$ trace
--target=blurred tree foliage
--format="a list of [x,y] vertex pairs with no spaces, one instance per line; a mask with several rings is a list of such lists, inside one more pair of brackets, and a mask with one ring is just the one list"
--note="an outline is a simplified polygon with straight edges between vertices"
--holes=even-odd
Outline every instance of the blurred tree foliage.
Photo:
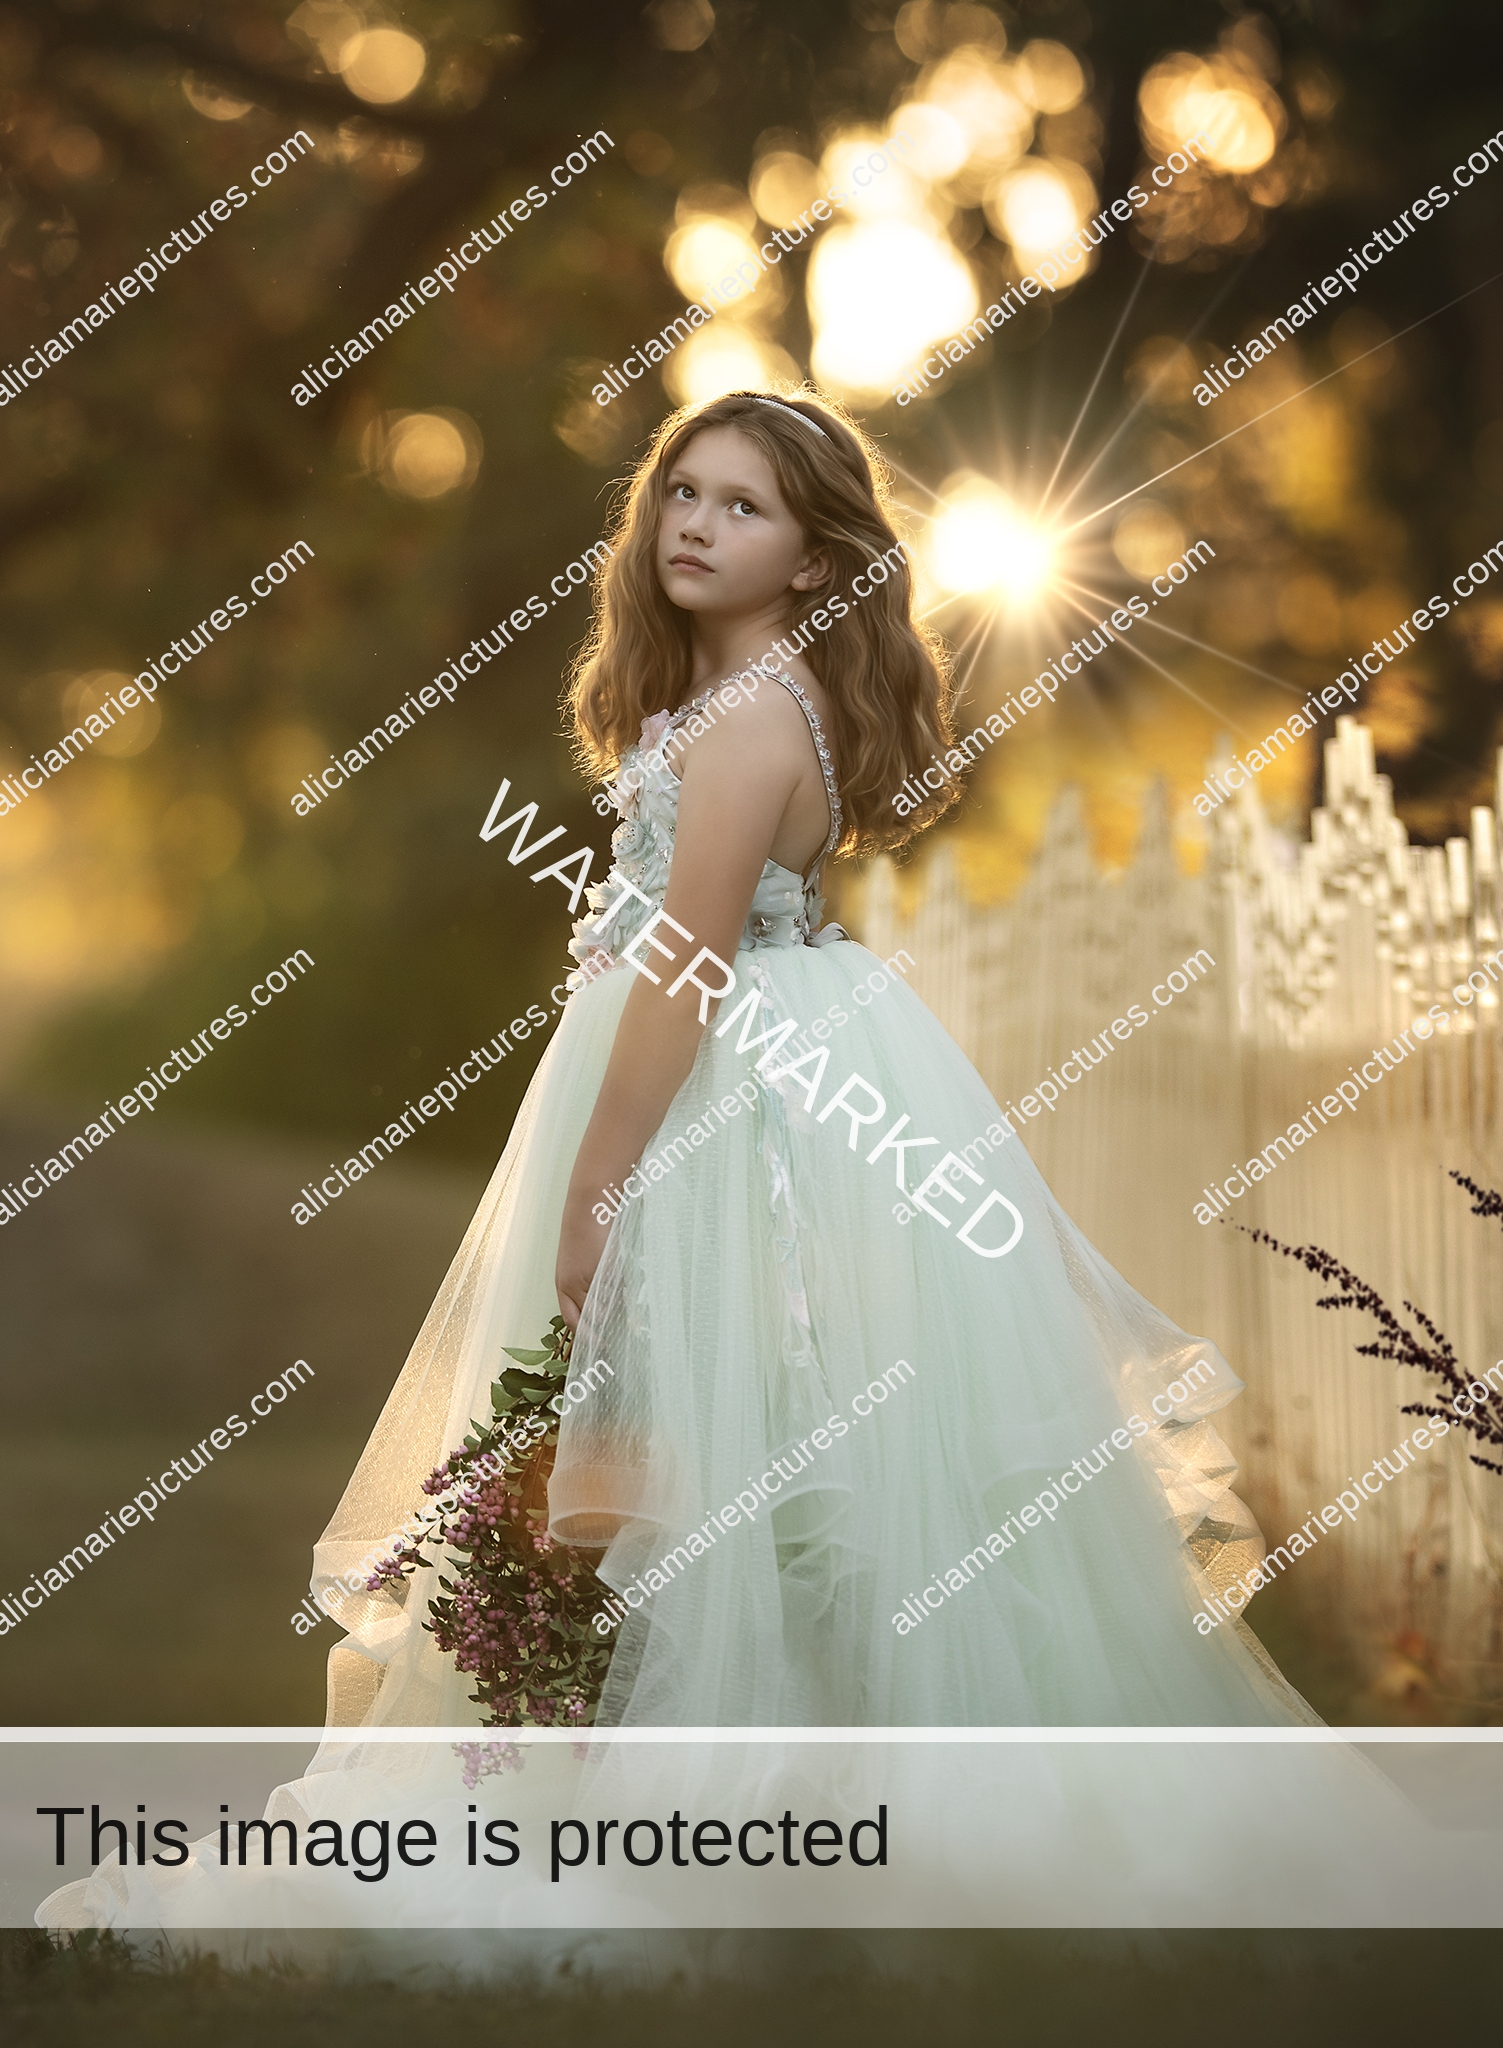
[[[1499,18],[1457,3],[1238,8],[1036,0],[994,10],[858,0],[570,0],[412,0],[400,7],[245,0],[0,0],[4,361],[37,344],[300,128],[317,148],[0,415],[0,767],[54,744],[100,674],[128,677],[301,537],[316,558],[162,691],[160,729],[93,752],[0,823],[0,960],[13,991],[7,1051],[21,1087],[90,1100],[129,1083],[298,946],[318,970],[164,1104],[162,1115],[223,1116],[359,1140],[386,1119],[382,1107],[489,1036],[560,978],[570,918],[556,884],[533,885],[477,832],[501,777],[604,864],[607,833],[573,776],[558,717],[558,677],[585,624],[586,596],[570,599],[305,821],[288,804],[298,774],[347,745],[596,541],[624,464],[667,400],[644,385],[599,417],[585,394],[595,375],[684,303],[661,258],[681,190],[706,180],[742,188],[770,133],[815,157],[832,130],[883,121],[934,52],[994,31],[1054,38],[1082,56],[1094,129],[1053,143],[1093,157],[1102,199],[1127,187],[1145,160],[1137,88],[1164,54],[1244,39],[1286,109],[1290,176],[1218,185],[1195,232],[1164,239],[1135,300],[1148,242],[1115,239],[1089,283],[982,351],[925,406],[870,415],[903,469],[934,487],[962,461],[1046,478],[1127,308],[1076,447],[1089,458],[1141,397],[1081,503],[1128,491],[1234,423],[1197,413],[1176,373],[1148,392],[1145,365],[1241,339],[1494,130]],[[1183,626],[1248,666],[1182,649],[1196,693],[1256,720],[1272,673],[1305,690],[1345,659],[1349,644],[1312,624],[1323,602],[1437,589],[1503,526],[1503,339],[1497,287],[1478,292],[1352,373],[1179,475],[1158,497],[1218,549],[1219,583],[1187,600]],[[1415,836],[1445,836],[1485,794],[1503,643],[1484,602],[1389,705],[1379,740]],[[1097,748],[1103,716],[1192,788],[1214,725],[1150,672],[1125,669],[1043,740],[988,763],[978,800],[952,829],[1017,854],[1067,767],[1064,741]],[[1315,376],[1489,278],[1503,203],[1503,169],[1364,282],[1357,329],[1328,317],[1290,361]],[[482,222],[603,128],[614,148],[306,410],[291,401],[293,380]],[[464,483],[426,499],[403,487],[389,429],[403,412],[452,418],[470,455]],[[396,32],[420,49],[422,82],[393,102],[330,55],[355,33]],[[445,1119],[426,1144],[491,1157],[528,1075],[515,1061],[491,1085],[483,1115]],[[809,319],[795,294],[778,330],[781,346],[808,362]],[[984,278],[1001,255],[976,209],[970,238]]]

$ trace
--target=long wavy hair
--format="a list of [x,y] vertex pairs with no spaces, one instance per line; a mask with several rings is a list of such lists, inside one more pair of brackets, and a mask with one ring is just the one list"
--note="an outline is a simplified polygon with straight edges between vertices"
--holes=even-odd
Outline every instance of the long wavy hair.
[[[614,553],[597,573],[592,627],[572,667],[567,694],[581,764],[590,775],[611,774],[647,716],[681,705],[691,682],[690,615],[672,604],[659,582],[655,558],[667,477],[688,441],[705,428],[731,424],[767,456],[784,500],[810,546],[822,545],[832,557],[831,574],[818,588],[793,595],[786,632],[796,636],[815,610],[843,594],[850,609],[821,632],[809,625],[804,654],[828,697],[830,737],[844,816],[840,853],[865,854],[898,847],[938,816],[960,793],[953,781],[901,818],[891,802],[903,783],[953,744],[950,716],[954,690],[944,645],[912,614],[912,577],[889,516],[890,477],[869,441],[845,412],[800,390],[770,406],[751,393],[735,393],[667,417],[631,479],[607,540]],[[849,603],[853,579],[875,568],[870,595]],[[818,423],[823,439],[790,414]]]

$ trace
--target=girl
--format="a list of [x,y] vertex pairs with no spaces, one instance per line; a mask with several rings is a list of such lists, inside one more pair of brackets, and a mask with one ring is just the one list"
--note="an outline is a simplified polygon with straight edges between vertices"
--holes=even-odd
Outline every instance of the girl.
[[[686,1725],[1266,1722],[1310,1717],[1233,1618],[1202,1639],[1193,1626],[1218,1552],[1243,1569],[1259,1554],[1256,1528],[1226,1487],[1232,1464],[1204,1418],[1240,1389],[1213,1346],[1188,1338],[1137,1296],[1079,1236],[1015,1139],[975,1166],[958,1149],[1001,1115],[979,1077],[918,998],[899,983],[866,1008],[853,995],[882,965],[820,916],[823,863],[896,845],[946,806],[897,820],[890,796],[949,741],[949,686],[939,649],[911,617],[911,582],[873,453],[849,420],[813,398],[739,392],[666,421],[627,494],[570,701],[582,760],[615,776],[614,864],[575,931],[573,992],[488,1193],[316,1559],[316,1585],[344,1580],[410,1511],[423,1478],[482,1412],[505,1345],[545,1323],[555,1296],[593,1380],[567,1408],[549,1492],[551,1534],[602,1550],[598,1570],[617,1595],[593,1621],[614,1646],[600,1721]],[[469,1690],[421,1627],[423,1600],[380,1591],[343,1602],[350,1640],[331,1655],[333,1720],[473,1721]],[[782,1050],[809,1022],[848,1014],[837,1044]]]
[[[1001,1115],[975,1071],[901,981],[863,1007],[882,966],[819,915],[823,860],[895,843],[891,793],[949,738],[944,668],[918,626],[871,450],[830,405],[743,392],[668,420],[631,487],[572,696],[582,754],[617,771],[615,864],[575,932],[576,985],[487,1193],[315,1559],[315,1588],[357,1585],[485,1402],[505,1346],[546,1321],[554,1293],[577,1338],[549,1503],[554,1535],[598,1548],[612,1598],[594,1621],[615,1642],[598,1722],[624,1731],[579,1763],[560,1745],[529,1747],[523,1778],[477,1801],[462,1787],[451,1736],[479,1720],[469,1686],[423,1628],[422,1580],[346,1599],[330,1668],[330,1738],[303,1778],[272,1793],[267,1819],[375,1829],[378,1816],[426,1820],[448,1853],[370,1886],[325,1867],[224,1872],[211,1835],[181,1871],[108,1867],[43,1902],[42,1924],[511,1928],[444,1951],[486,1965],[638,1969],[641,1937],[566,1932],[652,1923],[660,1967],[700,1959],[678,1927],[1078,1924],[1396,1923],[1419,1897],[1435,1915],[1486,1911],[1483,1856],[1438,1843],[1361,1759],[1331,1747],[752,1740],[756,1728],[922,1728],[1310,1723],[1314,1718],[1231,1613],[1202,1636],[1193,1615],[1261,1554],[1261,1538],[1226,1486],[1233,1468],[1205,1418],[1239,1389],[1214,1347],[1174,1329],[1091,1250],[1011,1136],[976,1169],[954,1146]],[[743,1731],[724,1743],[632,1741],[642,1727]],[[798,1055],[788,1043],[810,1019],[816,1044]]]

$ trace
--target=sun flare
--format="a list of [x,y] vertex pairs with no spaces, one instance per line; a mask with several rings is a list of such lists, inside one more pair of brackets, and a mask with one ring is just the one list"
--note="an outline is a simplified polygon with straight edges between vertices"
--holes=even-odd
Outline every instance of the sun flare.
[[1036,603],[1049,589],[1055,570],[1055,542],[1049,530],[1020,510],[999,486],[973,476],[947,488],[942,506],[934,518],[930,534],[930,565],[935,582],[951,596],[996,591],[1014,604]]

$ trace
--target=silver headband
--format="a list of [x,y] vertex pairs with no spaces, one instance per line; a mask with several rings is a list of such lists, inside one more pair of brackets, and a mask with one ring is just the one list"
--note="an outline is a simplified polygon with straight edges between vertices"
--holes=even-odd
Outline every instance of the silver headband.
[[744,394],[755,402],[770,406],[789,413],[822,438],[829,439],[825,431],[806,415],[787,403],[773,398],[748,393]]

